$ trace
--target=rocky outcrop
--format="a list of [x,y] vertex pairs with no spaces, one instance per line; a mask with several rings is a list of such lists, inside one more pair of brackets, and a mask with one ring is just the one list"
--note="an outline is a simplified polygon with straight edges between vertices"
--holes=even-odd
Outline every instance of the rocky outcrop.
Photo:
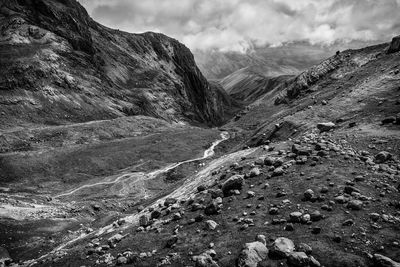
[[400,36],[397,36],[393,38],[387,51],[388,54],[393,53],[399,52],[400,50]]
[[0,1],[0,33],[0,73],[0,124],[4,127],[23,123],[56,124],[74,122],[81,122],[135,115],[145,115],[164,119],[170,121],[193,121],[213,125],[220,124],[226,115],[225,108],[231,104],[226,97],[209,85],[197,67],[192,54],[189,49],[174,39],[157,33],[132,34],[104,27],[91,19],[84,8],[76,0],[42,0],[20,1]]

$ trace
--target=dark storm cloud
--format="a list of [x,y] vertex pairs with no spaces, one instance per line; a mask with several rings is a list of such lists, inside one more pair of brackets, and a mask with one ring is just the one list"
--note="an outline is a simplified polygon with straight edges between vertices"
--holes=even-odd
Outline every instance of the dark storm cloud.
[[218,49],[224,51],[245,51],[253,46],[278,45],[286,42],[301,41],[307,41],[313,44],[331,44],[335,42],[346,42],[359,41],[364,42],[387,41],[393,36],[400,33],[400,0],[79,0],[87,9],[94,19],[108,26],[131,32],[155,31],[164,33],[178,39],[193,49]]

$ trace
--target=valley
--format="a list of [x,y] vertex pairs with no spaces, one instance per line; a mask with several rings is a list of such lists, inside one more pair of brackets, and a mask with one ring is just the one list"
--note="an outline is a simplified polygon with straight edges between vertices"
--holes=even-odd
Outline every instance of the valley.
[[[319,54],[292,64],[299,67],[294,70],[283,63],[276,72],[267,71],[272,65],[257,61],[258,67],[250,64],[230,73],[223,78],[207,80],[197,66],[190,50],[176,40],[157,33],[132,34],[108,28],[92,20],[82,6],[74,0],[39,0],[35,2],[0,1],[1,38],[0,43],[0,69],[5,75],[0,80],[0,266],[114,266],[279,267],[396,267],[400,265],[400,49],[398,36],[388,43],[336,52],[319,61]],[[219,76],[228,70],[210,69],[209,75]]]

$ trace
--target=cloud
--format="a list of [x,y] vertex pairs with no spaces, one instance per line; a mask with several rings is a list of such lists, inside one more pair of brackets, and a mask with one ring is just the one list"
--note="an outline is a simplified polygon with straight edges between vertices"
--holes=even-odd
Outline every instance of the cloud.
[[349,42],[358,41],[371,43],[388,41],[392,36],[400,34],[400,0],[144,0],[80,0],[94,19],[110,27],[135,33],[149,31],[162,32],[183,42],[191,49],[214,49],[224,51],[246,51],[254,47],[270,45],[277,46],[287,42],[306,41],[312,44],[330,45],[339,42]]

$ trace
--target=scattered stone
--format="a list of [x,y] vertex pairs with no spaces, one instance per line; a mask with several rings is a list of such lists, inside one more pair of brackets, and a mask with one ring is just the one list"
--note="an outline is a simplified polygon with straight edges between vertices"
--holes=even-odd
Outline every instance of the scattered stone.
[[205,185],[201,185],[197,187],[197,191],[200,192],[205,191],[206,190],[206,186]]
[[350,226],[354,224],[354,221],[351,219],[349,219],[345,221],[341,224],[344,226]]
[[304,194],[304,198],[307,202],[307,200],[311,200],[314,196],[314,191],[310,189],[309,189],[305,191]]
[[251,243],[246,243],[239,256],[238,261],[238,267],[257,267],[258,263],[262,261],[268,257],[268,250],[266,246],[261,242],[256,241]]
[[242,175],[235,175],[231,177],[222,184],[222,190],[225,196],[228,196],[230,191],[233,190],[241,190],[244,184],[244,179]]
[[290,221],[294,223],[300,223],[301,221],[301,219],[303,215],[301,212],[295,211],[297,212],[294,212],[290,213]]
[[219,267],[219,265],[213,259],[214,256],[215,258],[215,253],[214,255],[211,249],[211,251],[209,250],[197,256],[193,256],[192,259],[195,263],[195,266],[198,267]]
[[309,257],[303,252],[293,252],[288,255],[287,262],[289,266],[298,267],[304,267],[309,266]]
[[388,152],[384,151],[382,151],[378,153],[375,157],[375,158],[374,162],[379,164],[382,163],[383,163],[391,159],[392,158],[392,154]]
[[164,206],[168,207],[169,206],[173,205],[173,204],[177,203],[177,199],[173,198],[167,198],[164,202]]
[[269,209],[269,214],[272,215],[277,215],[279,213],[279,209],[275,207],[273,207]]
[[271,256],[279,258],[284,258],[288,257],[290,253],[294,252],[295,248],[295,246],[292,240],[289,239],[284,237],[278,237],[273,243],[270,249],[270,252]]
[[328,122],[326,123],[319,123],[318,122],[317,127],[320,131],[321,132],[326,132],[331,130],[335,128],[335,124],[332,122]]
[[211,230],[215,230],[218,225],[215,221],[211,220],[207,220],[206,223],[207,229]]
[[274,170],[272,174],[272,176],[280,176],[284,174],[284,169],[281,167],[279,167],[275,169]]
[[311,246],[308,246],[310,245],[304,243],[300,243],[297,247],[296,245],[296,251],[303,252],[307,254],[308,255],[312,254],[312,250]]
[[140,216],[139,221],[139,225],[143,227],[147,227],[148,226],[150,222],[149,218],[147,214],[143,214],[145,215]]
[[363,205],[363,202],[359,200],[352,200],[347,203],[347,208],[353,210],[361,210]]
[[261,175],[259,174],[261,173],[259,168],[257,167],[255,167],[251,169],[248,176],[251,178],[254,177]]

